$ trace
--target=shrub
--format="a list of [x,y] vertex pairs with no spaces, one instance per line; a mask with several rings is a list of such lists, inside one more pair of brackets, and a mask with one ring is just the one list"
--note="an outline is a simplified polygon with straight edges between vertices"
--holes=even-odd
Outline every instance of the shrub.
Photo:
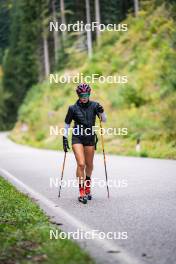
[[125,105],[129,107],[133,105],[136,107],[139,107],[145,104],[146,102],[146,101],[142,96],[138,90],[133,87],[129,85],[128,85],[125,87],[120,89],[120,94],[119,94],[123,99],[124,106]]
[[52,103],[52,108],[55,112],[56,111],[64,105],[64,100],[62,99],[55,98]]
[[140,157],[148,157],[148,155],[147,151],[144,151],[144,150],[140,152]]
[[165,136],[169,141],[172,140],[176,141],[176,121],[175,123],[176,117],[176,113],[175,109],[176,103],[176,95],[175,93],[175,97],[171,98],[169,103],[162,109],[162,125],[165,132]]
[[36,138],[37,141],[42,141],[45,137],[45,133],[43,131],[39,131],[38,133],[37,131]]

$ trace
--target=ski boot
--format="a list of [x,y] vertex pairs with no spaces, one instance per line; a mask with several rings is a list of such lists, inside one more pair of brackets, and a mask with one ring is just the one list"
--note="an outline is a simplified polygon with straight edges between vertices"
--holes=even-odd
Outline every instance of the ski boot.
[[87,198],[85,194],[85,192],[83,187],[81,187],[80,190],[80,196],[78,197],[78,201],[84,204],[87,204]]
[[92,196],[90,190],[90,179],[88,180],[86,180],[85,188],[85,192],[87,199],[88,200],[92,200]]

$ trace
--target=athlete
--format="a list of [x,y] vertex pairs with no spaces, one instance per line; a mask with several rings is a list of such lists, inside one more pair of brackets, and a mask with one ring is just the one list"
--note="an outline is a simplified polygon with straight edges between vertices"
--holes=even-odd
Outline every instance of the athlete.
[[68,138],[68,132],[71,122],[74,121],[74,124],[72,136],[72,148],[76,159],[77,165],[76,175],[79,180],[79,195],[78,200],[86,205],[87,201],[92,199],[91,190],[91,177],[93,168],[93,164],[94,152],[96,148],[97,141],[97,136],[94,132],[95,121],[97,115],[104,123],[106,120],[106,116],[103,107],[97,102],[91,101],[89,100],[91,89],[89,85],[84,83],[78,85],[76,91],[79,98],[74,105],[69,106],[67,114],[65,118],[65,132],[63,138],[63,148],[66,153],[69,149]]

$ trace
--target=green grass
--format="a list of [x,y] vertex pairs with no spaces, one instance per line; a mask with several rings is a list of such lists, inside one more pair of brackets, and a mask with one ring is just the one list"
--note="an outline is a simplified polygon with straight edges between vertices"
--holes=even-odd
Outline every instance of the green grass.
[[[136,138],[140,136],[142,140],[142,151],[140,155],[151,157],[166,158],[176,158],[176,152],[175,148],[176,140],[176,130],[175,113],[174,108],[176,104],[176,54],[175,50],[176,36],[176,24],[172,17],[172,13],[171,9],[163,5],[156,7],[152,7],[151,1],[148,8],[140,12],[138,17],[134,18],[130,14],[124,22],[128,24],[129,29],[127,33],[108,32],[102,33],[102,42],[99,48],[95,47],[93,57],[90,61],[84,54],[72,51],[64,70],[58,74],[68,73],[67,74],[81,73],[88,74],[95,73],[105,75],[127,75],[129,80],[127,85],[113,84],[101,84],[97,82],[92,85],[92,100],[96,100],[103,104],[108,116],[108,121],[105,127],[127,127],[129,132],[126,137],[119,136],[109,137],[105,137],[106,151],[113,154],[130,155],[137,155],[135,151]],[[61,136],[49,136],[49,125],[63,127],[65,115],[69,105],[75,102],[77,98],[74,90],[75,84],[50,84],[46,81],[32,87],[19,110],[18,121],[10,136],[12,140],[24,144],[28,144],[39,148],[62,149],[62,140]],[[28,132],[22,132],[21,128],[23,123],[28,124]]]
[[56,227],[50,223],[48,217],[43,212],[31,199],[19,192],[10,184],[2,178],[0,176],[0,253],[0,264],[5,264],[20,263],[25,264],[36,263],[63,264],[67,263],[74,264],[92,264],[94,263],[88,255],[78,247],[79,246],[70,240],[54,239],[50,240],[49,235],[50,229],[56,230]]

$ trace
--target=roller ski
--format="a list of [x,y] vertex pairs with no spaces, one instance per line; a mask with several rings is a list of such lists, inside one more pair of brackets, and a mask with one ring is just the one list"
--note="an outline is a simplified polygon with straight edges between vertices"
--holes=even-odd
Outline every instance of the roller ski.
[[87,198],[87,200],[92,200],[92,197],[90,189],[91,189],[91,182],[90,177],[87,176],[86,178],[85,185],[85,194]]
[[87,204],[87,198],[85,194],[85,191],[83,187],[81,187],[80,190],[80,197],[79,195],[78,200],[80,203]]

